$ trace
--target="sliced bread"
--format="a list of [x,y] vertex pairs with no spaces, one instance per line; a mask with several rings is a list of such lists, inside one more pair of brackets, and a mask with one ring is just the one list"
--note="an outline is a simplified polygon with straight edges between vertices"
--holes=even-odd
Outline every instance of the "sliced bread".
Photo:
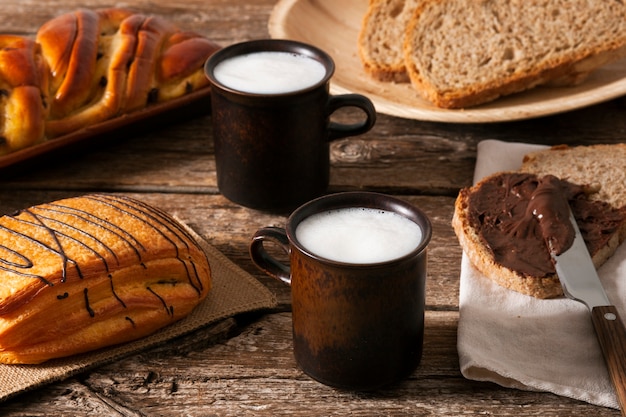
[[358,40],[358,52],[366,72],[374,78],[383,81],[408,82],[409,78],[405,66],[404,56],[402,48],[404,33],[409,20],[412,16],[420,0],[370,0],[368,8],[363,20]]
[[584,184],[598,190],[590,197],[607,202],[617,208],[626,206],[626,144],[599,144],[587,146],[574,146],[560,145],[525,155],[521,169],[522,171],[541,175],[551,174],[578,184]]
[[439,107],[450,108],[464,108],[488,102],[503,96],[545,84],[573,84],[581,82],[595,68],[626,56],[626,4],[620,1],[584,0],[423,0],[409,21],[404,42],[405,63],[411,82],[424,97]]

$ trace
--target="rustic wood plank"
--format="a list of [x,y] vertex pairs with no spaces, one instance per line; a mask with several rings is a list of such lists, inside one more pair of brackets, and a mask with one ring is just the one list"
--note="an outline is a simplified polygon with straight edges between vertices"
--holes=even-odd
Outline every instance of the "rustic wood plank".
[[[406,120],[380,115],[373,130],[364,135],[334,142],[331,146],[331,190],[366,189],[403,194],[434,194],[455,196],[460,188],[470,185],[475,161],[476,145],[480,140],[491,139],[550,144],[571,144],[616,143],[624,140],[623,133],[626,129],[626,119],[622,117],[625,108],[621,99],[571,113],[547,117],[539,120],[488,125],[449,125]],[[97,140],[96,144],[76,151],[72,148],[44,161],[42,165],[11,175],[0,172],[1,187],[7,189],[34,189],[62,184],[65,189],[103,188],[120,191],[154,191],[171,189],[190,192],[217,193],[211,118],[205,115],[154,129],[132,132],[119,138],[112,137],[110,141]]]
[[[10,401],[2,407],[3,415],[12,417],[41,414],[36,404],[41,402],[53,405],[60,415],[66,413],[79,417],[93,414],[134,416],[177,415],[202,416],[208,415],[237,416],[326,415],[330,414],[343,415],[413,415],[428,416],[472,414],[510,416],[527,416],[540,414],[546,416],[584,416],[591,415],[618,416],[619,412],[551,395],[507,389],[490,384],[467,381],[459,374],[455,356],[457,314],[436,312],[427,314],[424,353],[421,365],[408,379],[392,387],[373,394],[346,392],[327,387],[310,379],[297,368],[291,352],[291,315],[287,313],[270,314],[248,322],[243,318],[241,333],[226,340],[215,339],[210,331],[208,336],[201,331],[172,343],[126,359],[65,382],[41,389]],[[226,333],[230,331],[227,324],[224,329]]]
[[201,0],[187,0],[180,2],[165,0],[135,0],[117,4],[107,3],[97,0],[51,0],[31,2],[20,0],[3,0],[0,16],[0,25],[3,33],[26,35],[33,35],[42,23],[60,14],[70,12],[79,8],[127,7],[140,12],[163,16],[190,30],[196,31],[210,37],[221,45],[268,35],[267,22],[275,0],[256,0],[252,2],[245,2],[222,0],[213,0],[209,2]]

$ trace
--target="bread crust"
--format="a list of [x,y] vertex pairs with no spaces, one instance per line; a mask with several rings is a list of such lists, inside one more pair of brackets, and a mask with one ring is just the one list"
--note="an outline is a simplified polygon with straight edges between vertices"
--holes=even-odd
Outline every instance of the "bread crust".
[[608,203],[617,208],[626,207],[626,172],[624,168],[626,159],[626,144],[620,143],[618,144],[597,144],[586,146],[579,146],[557,145],[545,150],[533,152],[525,155],[522,162],[521,171],[542,175],[551,174],[575,183],[584,184],[596,191],[591,197]]
[[72,355],[140,338],[184,317],[207,296],[211,287],[211,269],[205,253],[183,227],[165,213],[136,200],[125,197],[106,195],[89,195],[35,206],[13,215],[0,217],[0,345],[0,363],[40,363],[49,359]]

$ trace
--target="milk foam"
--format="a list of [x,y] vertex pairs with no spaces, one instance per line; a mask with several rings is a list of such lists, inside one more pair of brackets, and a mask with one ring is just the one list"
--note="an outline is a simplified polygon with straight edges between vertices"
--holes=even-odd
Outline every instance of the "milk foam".
[[263,51],[232,57],[217,64],[214,70],[215,79],[226,86],[239,91],[261,94],[270,94],[285,93],[300,90],[312,86],[324,78],[326,70],[323,64],[316,60],[303,55],[286,52]]
[[303,220],[296,228],[296,239],[309,251],[321,257],[336,261],[358,264],[365,264],[389,261],[403,256],[413,251],[420,243],[422,239],[422,230],[416,223],[394,212],[367,208],[347,208],[315,214]]

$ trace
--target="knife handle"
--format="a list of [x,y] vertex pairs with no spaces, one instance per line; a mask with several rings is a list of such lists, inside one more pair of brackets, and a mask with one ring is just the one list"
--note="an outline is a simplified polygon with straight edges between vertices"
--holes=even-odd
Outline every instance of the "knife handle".
[[615,389],[622,414],[622,416],[626,416],[626,330],[615,306],[601,306],[599,307],[594,307],[591,312],[593,323],[613,385]]

